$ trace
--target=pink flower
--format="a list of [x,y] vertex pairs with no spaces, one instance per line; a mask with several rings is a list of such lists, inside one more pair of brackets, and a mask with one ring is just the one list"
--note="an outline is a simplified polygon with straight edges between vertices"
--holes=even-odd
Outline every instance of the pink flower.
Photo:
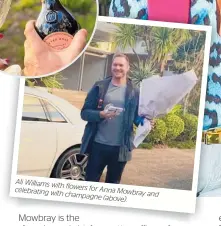
[[1,59],[0,57],[0,63],[2,63],[4,65],[8,65],[9,63],[9,59]]

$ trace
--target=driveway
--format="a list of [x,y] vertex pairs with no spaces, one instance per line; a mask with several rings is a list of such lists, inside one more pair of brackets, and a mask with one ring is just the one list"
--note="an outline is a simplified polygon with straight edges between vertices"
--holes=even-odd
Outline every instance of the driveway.
[[[193,171],[194,163],[194,150],[185,149],[167,148],[155,148],[151,150],[145,149],[137,149],[133,151],[133,156],[132,161],[128,162],[122,177],[121,183],[123,184],[153,187],[166,188],[187,190],[191,190],[192,184]],[[86,92],[58,89],[53,89],[53,94],[65,99],[78,108],[81,109],[83,105],[86,96]],[[104,181],[104,177],[102,177],[100,181]]]
[[[151,150],[145,149],[135,149],[133,152],[133,157],[131,161],[127,164],[122,177],[121,184],[133,185],[174,189],[191,190],[192,188],[192,182],[194,162],[194,157],[195,153],[194,150],[185,149],[167,148],[155,148]],[[104,181],[103,176],[100,181]]]

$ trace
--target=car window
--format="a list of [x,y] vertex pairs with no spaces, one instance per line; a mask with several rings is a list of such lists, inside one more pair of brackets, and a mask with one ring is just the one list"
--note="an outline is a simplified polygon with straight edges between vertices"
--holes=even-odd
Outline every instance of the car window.
[[45,112],[39,99],[36,97],[25,95],[24,98],[23,109],[22,120],[25,121],[48,121],[47,117],[46,116]]
[[67,122],[60,112],[47,101],[44,100],[44,105],[46,106],[47,112],[49,115],[50,121],[55,122]]

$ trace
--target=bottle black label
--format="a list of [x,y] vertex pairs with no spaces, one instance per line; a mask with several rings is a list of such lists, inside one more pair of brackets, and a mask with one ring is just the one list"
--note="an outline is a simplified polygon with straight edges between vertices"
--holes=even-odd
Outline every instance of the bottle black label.
[[42,2],[42,8],[38,18],[36,22],[36,30],[41,38],[51,47],[56,50],[61,50],[68,47],[70,45],[74,35],[80,28],[80,26],[71,13],[64,7],[62,5],[59,0],[45,0],[43,1]]

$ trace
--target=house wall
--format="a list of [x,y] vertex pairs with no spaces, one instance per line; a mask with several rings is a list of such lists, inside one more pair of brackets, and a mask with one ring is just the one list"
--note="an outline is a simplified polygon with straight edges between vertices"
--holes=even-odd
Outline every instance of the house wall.
[[85,92],[89,91],[96,81],[101,80],[103,79],[105,75],[104,76],[105,70],[106,58],[97,57],[97,56],[86,55],[85,58],[83,75],[82,84],[82,88],[81,90]]
[[62,70],[62,74],[64,78],[64,80],[62,80],[63,86],[64,84],[64,89],[73,90],[77,90],[78,88],[78,84],[80,68],[80,59],[78,59],[78,60],[66,69],[63,72]]
[[[133,47],[136,53],[141,54],[147,54],[146,49],[146,45],[144,41],[142,40],[144,39],[138,38],[136,42],[134,47]],[[115,51],[118,52],[123,52],[127,54],[132,54],[134,53],[131,47],[129,46],[125,49],[122,50],[121,48],[116,46]]]
[[[93,56],[86,54],[85,54],[83,71],[82,78],[82,85],[80,90],[86,92],[88,92],[93,85],[96,81],[101,80],[105,77],[105,70],[106,58],[102,58],[94,55]],[[80,77],[80,67],[81,61],[79,58],[76,62],[62,72],[64,79],[62,82],[64,86],[64,89],[69,90],[78,90],[78,86]]]
[[100,50],[111,52],[113,47],[112,48],[113,44],[110,42],[97,42],[98,48]]

